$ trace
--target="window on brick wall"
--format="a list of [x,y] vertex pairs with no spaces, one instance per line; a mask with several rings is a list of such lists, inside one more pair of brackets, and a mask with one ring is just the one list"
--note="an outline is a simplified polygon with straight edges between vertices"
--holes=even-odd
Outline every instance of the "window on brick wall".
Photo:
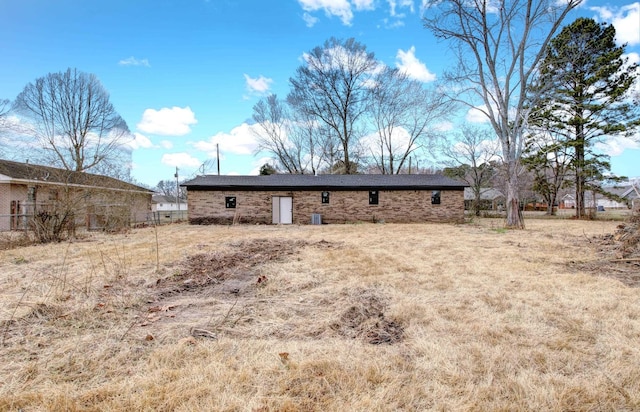
[[433,190],[435,191],[432,191],[431,200],[431,204],[440,204],[441,202],[441,191],[437,190]]
[[369,191],[369,204],[372,205],[378,205],[379,201],[379,191]]
[[228,196],[226,197],[225,198],[225,204],[226,208],[236,208],[236,197],[234,196]]
[[326,191],[325,191],[321,193],[321,203],[324,204],[328,204],[330,203],[329,199],[330,197],[330,193]]

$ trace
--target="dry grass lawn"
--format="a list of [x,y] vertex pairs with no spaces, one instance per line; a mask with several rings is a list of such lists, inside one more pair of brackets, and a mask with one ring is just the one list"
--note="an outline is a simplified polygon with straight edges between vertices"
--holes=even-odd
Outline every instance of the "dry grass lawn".
[[611,276],[621,270],[634,273],[634,263],[611,263],[598,251],[596,238],[615,232],[617,222],[554,220],[528,220],[526,231],[504,231],[499,220],[486,219],[463,225],[426,224],[422,225],[367,224],[314,226],[193,226],[183,224],[135,230],[123,235],[88,234],[76,242],[0,250],[0,410],[135,411],[316,411],[466,410],[625,411],[640,410],[640,287]]

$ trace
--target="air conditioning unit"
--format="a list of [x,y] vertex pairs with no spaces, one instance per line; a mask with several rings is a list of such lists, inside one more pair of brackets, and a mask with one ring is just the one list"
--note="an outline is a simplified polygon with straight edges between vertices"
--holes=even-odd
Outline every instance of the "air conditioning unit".
[[314,225],[321,225],[322,223],[322,221],[321,214],[312,214],[312,216],[311,223]]

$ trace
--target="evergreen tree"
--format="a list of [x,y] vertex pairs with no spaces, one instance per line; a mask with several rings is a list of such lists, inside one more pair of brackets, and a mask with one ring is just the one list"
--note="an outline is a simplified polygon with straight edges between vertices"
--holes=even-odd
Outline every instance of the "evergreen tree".
[[531,119],[532,127],[543,133],[552,133],[558,136],[560,142],[568,148],[572,159],[570,166],[575,176],[576,206],[576,217],[581,218],[585,216],[584,194],[588,190],[598,190],[597,182],[601,182],[610,168],[608,157],[594,152],[594,143],[616,136],[630,136],[640,123],[640,115],[632,102],[631,89],[638,75],[638,64],[632,64],[623,56],[625,45],[619,46],[615,45],[615,29],[612,25],[600,24],[590,18],[580,18],[567,26],[551,41],[540,70],[540,75],[534,89],[544,90],[543,99],[534,108]]

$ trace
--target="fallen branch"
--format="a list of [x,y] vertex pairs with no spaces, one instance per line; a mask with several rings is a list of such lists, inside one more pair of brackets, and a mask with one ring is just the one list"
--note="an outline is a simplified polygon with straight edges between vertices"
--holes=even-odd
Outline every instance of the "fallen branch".
[[217,339],[217,335],[214,333],[210,331],[204,329],[192,328],[190,332],[191,336],[196,337],[200,337],[212,339]]
[[609,261],[611,262],[640,262],[640,258],[622,258],[618,259],[613,259]]

